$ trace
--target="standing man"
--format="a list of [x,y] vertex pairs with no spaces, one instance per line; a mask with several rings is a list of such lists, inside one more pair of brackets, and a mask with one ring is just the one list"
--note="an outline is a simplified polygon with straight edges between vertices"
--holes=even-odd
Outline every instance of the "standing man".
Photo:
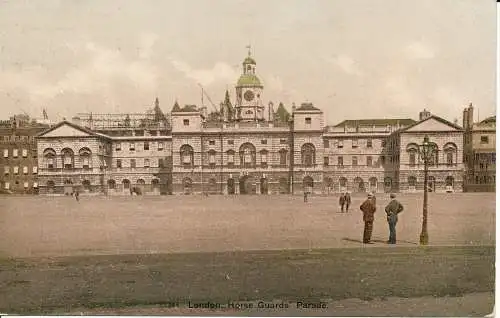
[[351,203],[351,197],[349,192],[346,192],[345,194],[346,198],[345,196],[346,213],[349,212],[349,207]]
[[344,211],[344,208],[346,200],[346,197],[345,192],[342,192],[340,195],[339,200],[339,204],[341,208],[341,213],[345,212]]
[[363,243],[368,244],[373,244],[371,241],[371,237],[373,228],[374,214],[376,211],[376,207],[374,203],[372,193],[368,194],[368,198],[361,204],[360,209],[363,213],[363,220],[365,224],[364,227],[363,239]]
[[394,193],[391,193],[390,196],[391,200],[387,206],[386,205],[385,211],[387,215],[387,219],[389,227],[390,234],[389,235],[389,240],[386,242],[389,244],[396,244],[396,226],[398,219],[398,214],[403,211],[403,207],[400,202],[396,200],[396,197]]

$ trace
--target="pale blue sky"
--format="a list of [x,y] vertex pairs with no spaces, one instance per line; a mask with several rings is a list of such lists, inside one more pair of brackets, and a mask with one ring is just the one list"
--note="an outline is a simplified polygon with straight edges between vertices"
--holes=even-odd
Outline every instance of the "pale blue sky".
[[3,0],[0,5],[0,117],[4,118],[23,110],[39,118],[43,106],[53,120],[72,116],[78,112],[143,112],[158,95],[162,109],[169,111],[177,97],[180,104],[201,104],[199,82],[216,103],[223,99],[226,86],[232,95],[249,42],[257,63],[257,72],[264,84],[264,101],[284,102],[286,106],[308,100],[325,111],[328,123],[333,124],[345,119],[392,117],[416,117],[423,107],[450,120],[456,117],[461,121],[462,107],[471,102],[479,108],[481,118],[495,113],[496,33],[495,1],[490,0],[351,0],[347,1],[323,0],[273,0],[269,1],[209,0],[166,1],[160,0],[109,1],[51,0],[29,1]]

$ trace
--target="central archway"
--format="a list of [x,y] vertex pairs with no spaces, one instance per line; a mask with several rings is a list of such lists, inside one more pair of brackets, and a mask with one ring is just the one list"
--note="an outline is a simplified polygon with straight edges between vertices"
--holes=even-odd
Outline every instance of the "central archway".
[[253,177],[248,175],[246,175],[241,177],[239,182],[240,190],[240,194],[256,194],[256,187],[255,182]]
[[227,181],[227,188],[228,194],[235,194],[235,180],[233,178],[229,178]]
[[267,178],[264,177],[260,179],[260,193],[263,194],[268,194],[268,182]]

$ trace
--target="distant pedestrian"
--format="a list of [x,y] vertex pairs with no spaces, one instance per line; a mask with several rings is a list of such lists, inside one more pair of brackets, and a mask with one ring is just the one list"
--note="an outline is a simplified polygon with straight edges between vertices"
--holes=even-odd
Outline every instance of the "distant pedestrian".
[[389,227],[390,234],[389,235],[389,240],[386,242],[389,244],[396,244],[396,226],[398,219],[398,214],[403,211],[404,208],[400,202],[396,200],[396,195],[392,193],[390,196],[391,200],[387,206],[385,207],[385,211],[387,215],[387,219]]
[[345,207],[346,205],[346,213],[349,212],[349,208],[351,204],[351,197],[349,192],[346,192]]
[[304,202],[308,202],[308,191],[306,187],[304,190]]
[[364,228],[363,239],[363,243],[368,244],[373,244],[371,241],[372,232],[373,230],[374,214],[376,211],[376,207],[374,203],[373,197],[374,196],[370,193],[365,201],[361,204],[360,209],[363,213]]
[[347,193],[343,192],[340,194],[339,201],[339,205],[341,209],[341,213],[345,212],[344,211],[344,207],[346,202],[346,194]]
[[79,192],[80,191],[76,190],[75,195],[74,193],[76,201],[80,202],[79,201]]

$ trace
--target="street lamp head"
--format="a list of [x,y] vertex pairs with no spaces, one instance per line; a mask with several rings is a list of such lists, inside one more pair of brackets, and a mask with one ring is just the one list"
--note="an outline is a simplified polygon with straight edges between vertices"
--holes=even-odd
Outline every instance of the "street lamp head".
[[429,142],[429,137],[426,135],[424,138],[424,145],[427,145]]

